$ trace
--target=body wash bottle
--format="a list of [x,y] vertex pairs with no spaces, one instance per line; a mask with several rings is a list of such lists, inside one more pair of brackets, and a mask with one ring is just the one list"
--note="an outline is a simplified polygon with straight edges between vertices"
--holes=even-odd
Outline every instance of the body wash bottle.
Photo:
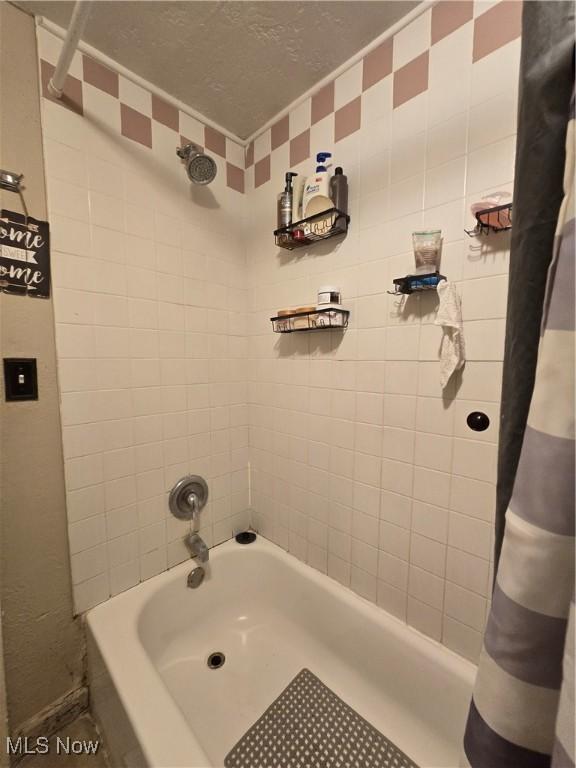
[[303,195],[303,211],[305,218],[322,212],[328,210],[333,207],[329,192],[329,179],[327,168],[324,164],[327,159],[332,156],[330,152],[321,152],[317,154],[317,164],[316,173],[307,178]]

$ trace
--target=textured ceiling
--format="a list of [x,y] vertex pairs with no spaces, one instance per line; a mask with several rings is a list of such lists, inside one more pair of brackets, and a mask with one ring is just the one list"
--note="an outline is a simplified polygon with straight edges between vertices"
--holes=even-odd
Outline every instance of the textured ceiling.
[[[156,2],[99,0],[94,2],[83,39],[121,64],[241,137],[246,138],[286,106],[379,35],[419,3],[401,0],[333,0],[315,1],[284,0],[255,2],[219,1]],[[22,0],[14,4],[32,13],[40,14],[66,28],[74,3],[49,0]]]

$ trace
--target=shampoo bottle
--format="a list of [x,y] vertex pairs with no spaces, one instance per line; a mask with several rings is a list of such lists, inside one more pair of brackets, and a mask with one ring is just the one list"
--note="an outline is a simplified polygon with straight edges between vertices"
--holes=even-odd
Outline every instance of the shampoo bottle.
[[324,164],[331,154],[327,152],[321,152],[317,154],[317,165],[315,174],[307,178],[303,195],[303,211],[305,218],[320,213],[333,207],[329,192],[329,179],[327,168]]

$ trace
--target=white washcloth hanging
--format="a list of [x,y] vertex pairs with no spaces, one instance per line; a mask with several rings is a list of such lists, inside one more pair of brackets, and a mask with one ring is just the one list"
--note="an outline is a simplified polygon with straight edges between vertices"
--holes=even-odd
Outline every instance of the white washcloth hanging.
[[461,300],[454,284],[442,279],[436,286],[440,301],[435,324],[443,327],[443,333],[440,350],[440,382],[443,390],[446,386],[450,378],[455,371],[463,367],[465,360],[465,348],[462,319]]

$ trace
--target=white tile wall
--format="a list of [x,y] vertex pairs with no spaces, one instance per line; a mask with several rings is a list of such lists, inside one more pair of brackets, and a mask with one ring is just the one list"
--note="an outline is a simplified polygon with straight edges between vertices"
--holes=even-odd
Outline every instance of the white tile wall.
[[[472,226],[469,204],[493,191],[511,191],[513,178],[518,40],[472,64],[473,21],[430,48],[430,90],[392,111],[391,76],[362,94],[362,129],[334,146],[334,165],[343,165],[349,178],[352,223],[346,240],[302,251],[279,253],[272,241],[274,202],[285,168],[272,157],[273,181],[248,193],[248,250],[250,301],[250,431],[253,521],[262,534],[428,635],[473,660],[478,657],[490,585],[491,538],[508,267],[508,235],[469,239],[462,230]],[[437,305],[431,296],[413,297],[401,302],[386,295],[392,278],[412,269],[411,231],[423,227],[442,227],[444,238],[442,273],[456,282],[462,294],[468,361],[463,371],[443,394],[439,386],[438,354],[441,331],[432,323]],[[311,303],[320,284],[338,284],[351,311],[350,328],[344,335],[278,337],[271,334],[268,318],[280,308]],[[429,48],[429,12],[398,34],[394,52],[396,68]],[[353,69],[336,79],[337,106],[358,95],[358,73]],[[484,434],[470,431],[465,418],[473,409],[487,412],[492,424]],[[325,148],[323,135],[312,132],[311,154]],[[489,90],[495,66],[499,71],[496,93]],[[311,160],[297,170],[305,174],[313,169]]]
[[[85,609],[185,559],[182,525],[167,514],[166,493],[174,481],[191,470],[208,477],[212,501],[203,514],[202,531],[210,544],[223,540],[248,523],[248,460],[251,464],[252,522],[265,535],[301,559],[471,660],[478,656],[490,585],[492,517],[508,262],[508,236],[468,240],[462,229],[471,226],[470,203],[493,191],[512,191],[518,40],[472,64],[473,21],[430,48],[430,15],[427,11],[396,37],[394,51],[395,69],[430,49],[429,90],[392,110],[392,75],[362,94],[362,129],[334,145],[332,116],[311,127],[311,154],[328,149],[349,176],[351,227],[346,240],[293,254],[279,253],[272,243],[276,199],[288,161],[288,144],[271,153],[271,182],[254,189],[248,173],[245,197],[227,189],[221,173],[206,194],[193,194],[174,153],[173,133],[153,121],[153,151],[119,137],[119,102],[85,84],[85,118],[44,101],[43,113],[53,247],[55,297],[70,540],[76,607]],[[423,227],[443,228],[443,271],[462,293],[468,357],[466,369],[441,393],[437,360],[440,331],[433,323],[436,305],[431,295],[400,301],[387,295],[392,278],[411,269],[411,231]],[[352,319],[345,335],[273,337],[268,318],[279,308],[313,302],[319,284],[339,284]],[[361,64],[336,79],[336,109],[361,94]],[[121,99],[150,115],[150,94],[121,79]],[[291,139],[310,126],[310,98],[288,115]],[[492,422],[486,433],[471,433],[464,420],[471,410],[485,410]],[[202,124],[181,114],[181,133],[203,145]],[[270,130],[255,141],[255,161],[270,153]],[[53,61],[58,47],[42,32],[41,54]],[[229,146],[229,152],[241,166],[241,149]],[[305,174],[312,170],[312,159],[296,169]]]
[[[181,539],[189,526],[170,517],[166,495],[175,481],[188,472],[205,476],[210,486],[210,502],[201,515],[200,532],[210,546],[224,540],[248,524],[248,419],[246,381],[246,326],[247,292],[245,249],[241,238],[244,209],[243,196],[227,188],[225,164],[220,162],[219,174],[205,194],[193,195],[175,151],[179,134],[153,122],[153,149],[144,148],[120,136],[119,101],[84,83],[84,117],[43,99],[43,117],[49,206],[53,240],[52,262],[72,573],[76,609],[80,612],[187,558]],[[120,77],[120,99],[145,114],[151,115],[151,93]],[[185,116],[180,132],[204,144],[201,124]],[[51,60],[55,57],[51,35],[40,32],[40,55]]]

